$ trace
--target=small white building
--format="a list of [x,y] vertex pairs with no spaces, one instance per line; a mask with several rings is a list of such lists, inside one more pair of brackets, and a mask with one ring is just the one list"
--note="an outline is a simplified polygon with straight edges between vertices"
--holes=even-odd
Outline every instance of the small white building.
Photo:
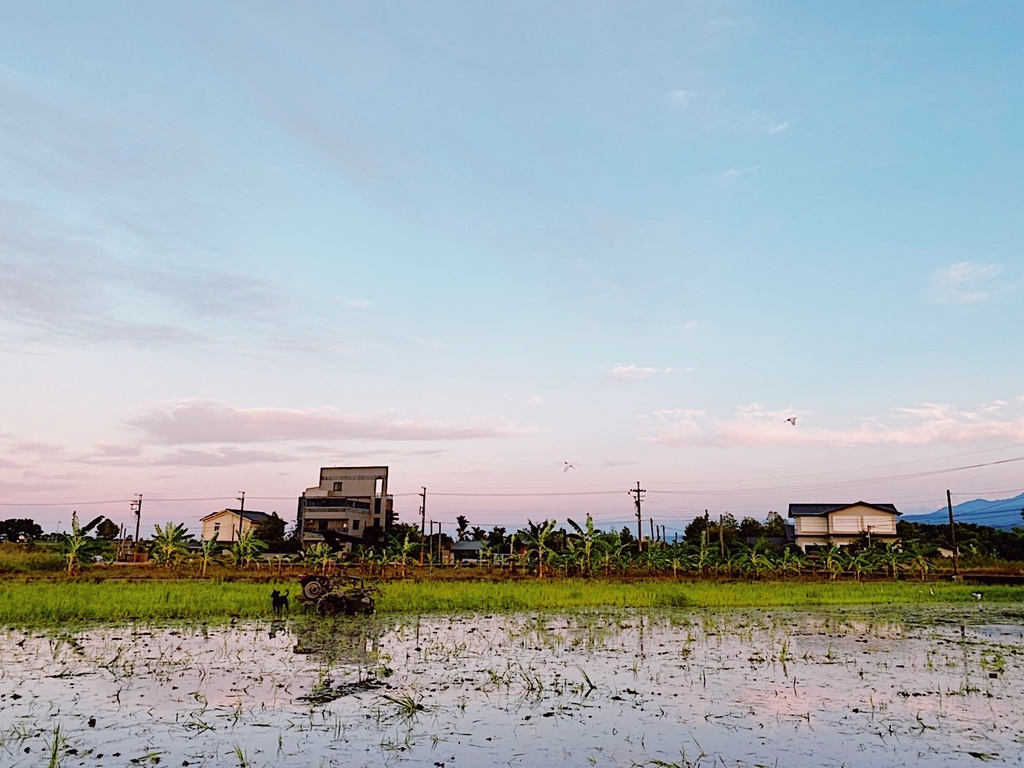
[[896,518],[901,514],[892,504],[873,504],[860,501],[846,504],[789,504],[788,517],[794,519],[794,536],[796,545],[806,552],[808,546],[850,545],[864,536],[882,542],[897,542]]
[[218,542],[231,543],[238,541],[243,534],[251,530],[260,523],[270,518],[269,514],[263,512],[233,509],[223,509],[201,518],[202,531],[201,536],[203,541],[208,541],[216,537]]

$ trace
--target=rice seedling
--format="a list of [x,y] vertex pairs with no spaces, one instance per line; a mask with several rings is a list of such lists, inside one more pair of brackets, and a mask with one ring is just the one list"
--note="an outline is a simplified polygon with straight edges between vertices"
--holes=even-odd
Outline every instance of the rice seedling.
[[238,768],[251,768],[251,762],[246,752],[239,744],[234,745],[232,752],[238,763]]
[[48,763],[48,768],[59,768],[60,764],[61,753],[65,747],[65,740],[61,734],[61,727],[58,723],[53,730],[49,745],[50,755]]
[[418,714],[427,710],[427,707],[423,704],[421,700],[415,697],[410,693],[384,693],[380,695],[380,699],[394,707],[394,711],[390,717],[409,719],[413,718]]

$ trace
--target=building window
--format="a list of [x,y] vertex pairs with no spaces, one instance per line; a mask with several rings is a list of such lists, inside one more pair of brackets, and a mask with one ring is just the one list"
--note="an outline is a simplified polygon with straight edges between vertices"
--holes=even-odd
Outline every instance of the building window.
[[374,521],[373,523],[374,527],[379,527],[380,525],[380,518],[378,517],[374,517]]
[[357,531],[359,530],[360,520],[356,519],[352,521],[352,529],[353,531]]
[[343,483],[341,481],[337,481],[333,483],[333,491],[338,492],[342,491],[343,487]]
[[216,521],[213,525],[213,531],[214,535],[216,535],[220,533],[221,523]]

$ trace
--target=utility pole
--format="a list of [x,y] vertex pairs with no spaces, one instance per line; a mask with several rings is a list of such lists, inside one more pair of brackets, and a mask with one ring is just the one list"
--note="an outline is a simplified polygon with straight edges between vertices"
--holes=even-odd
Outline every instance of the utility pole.
[[[239,491],[240,496],[235,499],[240,501],[239,516],[237,534],[237,539],[240,540],[242,535],[242,531],[244,526],[244,513],[245,491]],[[236,537],[234,524],[232,524],[232,528],[231,541],[235,541]]]
[[720,555],[724,558],[725,554],[724,531],[724,528],[723,524],[724,520],[724,516],[720,512],[719,529],[718,534],[719,532]]
[[136,517],[136,523],[134,544],[137,551],[140,532],[140,527],[142,503],[142,494],[136,494],[135,500],[131,501],[131,511]]
[[952,551],[953,579],[958,581],[960,577],[958,567],[958,550],[956,540],[953,509],[951,499],[951,493],[947,488],[947,503]]
[[657,539],[653,517],[649,518],[651,534],[651,540],[653,543]]
[[[424,561],[424,550],[422,546],[426,531],[426,519],[425,515],[426,511],[426,495],[427,491],[426,487],[422,487],[421,498],[421,536],[420,559],[420,565],[423,565]],[[431,525],[431,534],[433,529]]]
[[641,494],[645,492],[645,489],[642,489],[638,480],[636,489],[629,491],[630,494],[635,496],[635,500],[638,536],[638,549],[642,551],[642,529]]

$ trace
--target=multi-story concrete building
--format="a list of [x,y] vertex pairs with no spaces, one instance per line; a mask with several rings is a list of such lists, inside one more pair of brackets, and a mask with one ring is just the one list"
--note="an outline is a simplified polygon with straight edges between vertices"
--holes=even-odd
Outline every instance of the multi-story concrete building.
[[301,544],[306,545],[325,540],[325,531],[338,535],[330,538],[346,542],[350,548],[361,539],[375,539],[380,537],[387,526],[388,517],[393,511],[393,500],[387,495],[388,467],[321,467],[319,485],[307,488],[298,501],[297,523]]

